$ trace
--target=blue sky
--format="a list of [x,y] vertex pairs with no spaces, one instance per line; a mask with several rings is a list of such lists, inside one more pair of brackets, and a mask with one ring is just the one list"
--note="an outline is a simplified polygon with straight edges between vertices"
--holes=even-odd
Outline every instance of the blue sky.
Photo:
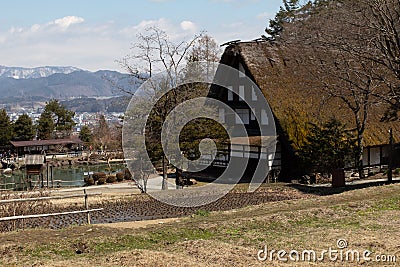
[[131,53],[130,47],[135,43],[137,34],[145,31],[148,26],[157,26],[166,31],[173,38],[183,40],[192,36],[200,31],[204,30],[220,43],[235,39],[250,40],[258,37],[264,33],[264,29],[279,8],[282,0],[139,0],[71,0],[67,1],[41,0],[33,1],[29,0],[7,1],[0,0],[1,5],[0,28],[0,65],[29,67],[49,65],[66,66],[73,66],[90,70],[109,69],[122,70],[115,61]]

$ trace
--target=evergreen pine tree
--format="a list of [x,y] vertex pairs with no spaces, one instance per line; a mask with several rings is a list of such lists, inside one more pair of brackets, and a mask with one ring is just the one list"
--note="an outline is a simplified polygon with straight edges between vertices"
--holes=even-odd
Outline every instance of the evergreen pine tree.
[[28,141],[33,139],[35,135],[35,131],[32,120],[27,114],[23,114],[15,121],[13,129],[13,140],[18,141]]
[[3,147],[8,145],[10,140],[11,140],[12,134],[12,127],[10,119],[7,113],[4,109],[1,109],[0,112],[0,147]]

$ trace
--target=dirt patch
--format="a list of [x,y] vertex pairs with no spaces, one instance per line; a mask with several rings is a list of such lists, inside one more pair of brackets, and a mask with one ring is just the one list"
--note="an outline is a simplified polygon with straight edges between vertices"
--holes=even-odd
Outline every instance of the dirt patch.
[[175,218],[170,218],[166,219],[150,220],[141,221],[121,222],[117,223],[99,224],[99,226],[107,227],[117,229],[131,229],[144,228],[150,226],[161,225],[166,223],[179,222],[181,221],[181,219]]

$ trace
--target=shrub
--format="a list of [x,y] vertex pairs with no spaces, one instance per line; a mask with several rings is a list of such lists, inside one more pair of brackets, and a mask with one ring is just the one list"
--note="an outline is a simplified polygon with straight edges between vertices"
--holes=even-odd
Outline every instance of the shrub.
[[132,180],[132,175],[127,167],[126,169],[125,167],[124,174],[124,179],[127,180]]
[[92,175],[92,176],[95,182],[96,181],[97,181],[102,178],[106,179],[106,174],[103,172],[97,172]]
[[107,176],[106,182],[109,183],[114,183],[118,180],[117,179],[115,176],[111,175],[108,175],[110,176]]
[[106,183],[106,178],[99,178],[97,182],[97,185],[102,185]]
[[124,176],[125,176],[123,172],[119,172],[116,174],[116,178],[118,182],[122,182],[124,180]]
[[86,177],[84,180],[86,186],[90,186],[95,184],[95,180],[91,177]]
[[341,122],[335,119],[332,119],[321,125],[309,123],[309,132],[305,139],[303,144],[298,151],[298,155],[303,168],[308,174],[313,173],[317,173],[328,174],[332,173],[335,169],[342,168],[348,163],[351,163],[357,150],[353,133],[348,130]]

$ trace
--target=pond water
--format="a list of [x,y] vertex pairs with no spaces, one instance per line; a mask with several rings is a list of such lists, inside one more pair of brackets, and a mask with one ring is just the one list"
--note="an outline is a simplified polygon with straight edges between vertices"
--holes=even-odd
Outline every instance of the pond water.
[[[49,167],[44,169],[44,186],[47,186],[47,177],[49,181],[49,187],[52,187],[51,178],[53,176],[53,183],[54,187],[78,187],[84,185],[84,176],[96,172],[104,172],[107,174],[114,174],[125,169],[126,165],[124,164],[111,164],[111,170],[108,164],[101,164],[99,165],[81,165],[77,166]],[[31,182],[30,184],[24,169],[15,171],[10,175],[0,174],[0,190],[23,190],[31,186],[35,187],[39,187],[42,185],[38,182],[39,178],[38,176],[31,176]]]

